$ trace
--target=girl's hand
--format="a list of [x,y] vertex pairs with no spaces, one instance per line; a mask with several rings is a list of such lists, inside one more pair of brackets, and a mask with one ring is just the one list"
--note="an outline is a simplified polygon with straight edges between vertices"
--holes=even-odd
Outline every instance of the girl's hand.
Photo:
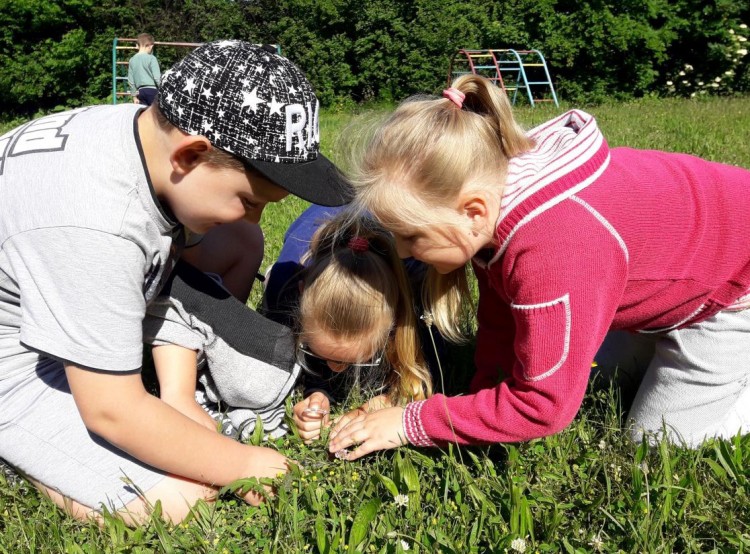
[[393,406],[386,395],[380,395],[370,399],[357,409],[351,411],[336,419],[332,431],[331,437],[335,436],[343,428],[356,418],[371,412]]
[[[344,416],[332,432],[329,442],[329,452],[337,454],[337,457],[352,461],[377,450],[389,449],[394,448],[407,444],[402,422],[404,407],[389,407],[365,414],[361,408]],[[360,412],[342,425],[344,418],[356,412]],[[337,453],[348,450],[351,446],[356,448],[342,455]]]
[[321,429],[330,425],[329,413],[330,409],[330,400],[326,395],[320,392],[313,392],[310,396],[299,402],[293,407],[293,420],[298,430],[300,436],[306,444],[320,437]]

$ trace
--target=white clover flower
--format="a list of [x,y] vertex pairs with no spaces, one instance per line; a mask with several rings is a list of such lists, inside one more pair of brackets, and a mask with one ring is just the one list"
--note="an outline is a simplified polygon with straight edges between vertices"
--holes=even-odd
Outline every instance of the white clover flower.
[[399,494],[394,497],[394,503],[398,506],[407,506],[409,501],[409,499],[407,495],[401,494]]
[[704,82],[703,81],[699,81],[697,84],[699,85],[697,86],[703,86],[704,84]]
[[742,48],[744,49],[739,49],[737,50],[737,54],[739,54],[742,56],[743,56],[747,55],[748,51],[749,50]]
[[525,553],[527,546],[526,541],[522,538],[517,538],[512,541],[510,546],[513,551],[521,553]]
[[604,542],[599,534],[592,536],[589,543],[596,551],[602,551],[602,550],[604,546]]
[[742,29],[746,29],[749,27],[745,24],[743,23],[738,26]]
[[721,77],[717,77],[713,80],[718,83],[721,82],[722,78],[721,80]]
[[711,84],[712,88],[718,88],[719,86],[719,84],[715,82]]
[[741,36],[739,37],[738,38],[739,42],[746,42],[748,38]]
[[410,546],[408,542],[407,541],[402,539],[400,542],[401,542],[401,546],[404,551],[406,551],[410,550]]
[[690,94],[690,97],[693,98],[696,96],[696,93],[694,92]]
[[686,63],[684,67],[686,71],[692,71],[694,69],[692,65]]
[[[599,442],[598,446],[600,450],[604,450],[607,448],[607,444],[603,439]],[[671,85],[672,84],[670,80],[667,84]]]
[[728,76],[730,76],[734,75],[734,71],[732,70],[726,70],[724,74]]
[[684,76],[686,75],[685,71],[680,71],[679,74],[679,76]]
[[644,475],[648,475],[649,473],[649,467],[646,461],[645,460],[641,462],[640,467]]
[[669,86],[672,86],[673,84],[674,83],[670,80],[665,83]]

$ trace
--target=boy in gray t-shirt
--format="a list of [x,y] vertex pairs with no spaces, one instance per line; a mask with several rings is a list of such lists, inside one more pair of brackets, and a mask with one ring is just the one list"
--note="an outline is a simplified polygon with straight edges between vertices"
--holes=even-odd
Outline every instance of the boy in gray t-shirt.
[[[156,296],[180,253],[185,229],[201,234],[218,225],[244,219],[257,223],[265,205],[291,193],[318,204],[339,205],[350,199],[350,189],[329,161],[319,154],[318,102],[309,83],[291,62],[263,48],[235,40],[204,44],[163,74],[158,101],[146,110],[134,105],[88,107],[43,117],[0,136],[0,455],[67,511],[76,517],[96,517],[103,503],[130,521],[140,521],[158,499],[166,518],[179,522],[198,498],[214,497],[218,487],[248,476],[269,477],[287,470],[286,459],[273,449],[245,445],[205,428],[145,391],[141,380],[142,324],[147,305]],[[251,492],[244,499],[255,503],[260,498]]]

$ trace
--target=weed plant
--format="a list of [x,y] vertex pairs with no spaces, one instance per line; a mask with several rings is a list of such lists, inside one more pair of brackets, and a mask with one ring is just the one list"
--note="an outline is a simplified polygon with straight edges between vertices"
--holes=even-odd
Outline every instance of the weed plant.
[[[108,514],[102,527],[71,521],[13,472],[0,473],[0,552],[131,553],[162,552],[235,554],[253,552],[395,554],[405,552],[453,553],[594,552],[658,553],[685,552],[750,552],[750,436],[710,442],[693,451],[657,441],[634,443],[628,438],[618,389],[612,386],[591,387],[575,421],[559,434],[521,444],[423,450],[408,448],[378,453],[352,463],[328,457],[325,438],[305,446],[294,434],[268,443],[299,463],[289,474],[276,481],[277,495],[259,507],[250,507],[227,492],[215,503],[197,505],[188,520],[176,527],[160,521],[158,504],[149,522],[132,530]],[[593,109],[610,144],[688,152],[715,160],[750,167],[750,146],[746,138],[750,122],[750,98],[695,101],[649,99],[626,104],[599,106]],[[301,200],[290,198],[268,207],[262,223],[267,237],[265,266],[277,257],[286,227],[306,206]],[[471,373],[471,344],[451,351],[443,361],[445,387],[452,393],[462,389]],[[357,116],[339,113],[323,115],[324,151],[338,160],[346,144],[332,140]],[[529,127],[561,112],[564,108],[520,109],[519,118]],[[259,486],[253,479],[235,483],[249,488]],[[260,431],[250,441],[262,444]],[[256,306],[260,296],[257,289],[251,301]]]

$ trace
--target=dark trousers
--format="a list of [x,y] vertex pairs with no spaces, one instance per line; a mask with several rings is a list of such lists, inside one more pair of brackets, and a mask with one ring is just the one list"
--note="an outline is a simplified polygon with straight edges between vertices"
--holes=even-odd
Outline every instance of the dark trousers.
[[141,87],[137,93],[137,97],[140,103],[147,106],[151,105],[155,99],[158,91],[158,89],[154,87]]

